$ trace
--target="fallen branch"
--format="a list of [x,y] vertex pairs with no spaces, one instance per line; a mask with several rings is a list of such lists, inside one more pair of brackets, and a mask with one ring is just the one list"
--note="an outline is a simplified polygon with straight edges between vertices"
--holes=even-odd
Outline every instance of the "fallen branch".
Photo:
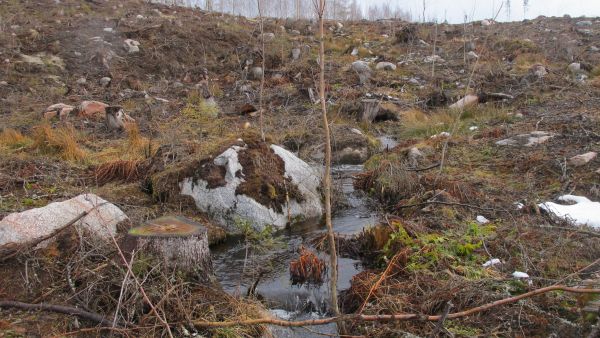
[[404,170],[409,171],[416,171],[414,172],[424,171],[438,167],[442,164],[441,163],[437,163],[432,165],[431,165],[427,167],[421,168],[407,168]]
[[25,243],[21,245],[16,245],[9,247],[4,250],[0,251],[0,254],[2,254],[2,257],[0,257],[0,262],[3,262],[15,256],[21,252],[27,250],[36,246],[42,242],[51,238],[57,235],[65,230],[87,215],[97,207],[89,210],[81,213],[72,220],[60,228],[57,229],[51,233],[28,243]]
[[402,209],[406,208],[423,206],[431,204],[437,204],[453,206],[459,206],[476,209],[487,211],[496,211],[496,209],[491,208],[487,208],[469,204],[457,203],[453,202],[433,201],[427,201],[425,202],[418,203],[406,205],[398,205],[397,204],[396,209]]
[[[295,321],[290,321],[273,318],[264,318],[235,321],[223,321],[219,322],[207,321],[194,321],[193,324],[202,327],[222,327],[245,326],[267,324],[288,327],[293,327],[323,325],[341,321],[403,321],[410,320],[433,321],[439,321],[443,315],[403,314],[377,315],[351,314],[318,319]],[[516,296],[499,300],[463,311],[447,314],[446,319],[453,319],[467,316],[488,310],[494,307],[507,304],[514,303],[520,300],[552,291],[563,291],[572,293],[589,294],[600,294],[600,289],[588,289],[572,287],[568,287],[563,285],[555,285],[532,291]]]
[[67,306],[43,303],[33,304],[14,301],[2,300],[4,301],[0,301],[0,308],[14,308],[26,310],[38,310],[61,313],[75,316],[79,317],[83,319],[89,320],[104,326],[112,326],[112,322],[105,316],[99,314],[86,311],[73,307]]

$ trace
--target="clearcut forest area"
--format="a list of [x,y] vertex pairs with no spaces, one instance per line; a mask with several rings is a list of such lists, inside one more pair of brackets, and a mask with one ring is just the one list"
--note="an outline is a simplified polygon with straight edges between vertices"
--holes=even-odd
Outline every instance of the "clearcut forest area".
[[600,18],[543,17],[506,24],[489,19],[458,24],[416,22],[397,18],[332,20],[330,1],[316,0],[305,3],[300,17],[280,19],[262,9],[249,17],[212,10],[134,0],[0,1],[0,337],[600,337],[600,121]]

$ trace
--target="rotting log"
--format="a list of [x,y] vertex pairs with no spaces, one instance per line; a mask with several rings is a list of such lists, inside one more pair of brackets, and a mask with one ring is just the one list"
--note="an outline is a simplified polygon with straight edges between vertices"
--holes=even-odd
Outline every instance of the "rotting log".
[[379,112],[380,104],[379,100],[375,99],[364,99],[361,101],[362,107],[359,119],[365,122],[370,123],[374,121]]
[[161,260],[165,267],[179,270],[197,275],[200,280],[206,282],[211,282],[214,280],[212,264],[208,241],[208,231],[203,225],[183,217],[175,216],[164,216],[146,223],[140,226],[133,228],[129,231],[129,236],[134,238],[136,243],[136,251],[149,254]]

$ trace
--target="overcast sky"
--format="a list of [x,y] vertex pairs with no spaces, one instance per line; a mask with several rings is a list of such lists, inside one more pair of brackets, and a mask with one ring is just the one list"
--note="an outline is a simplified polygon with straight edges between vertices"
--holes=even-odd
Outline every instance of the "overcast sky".
[[[573,17],[585,16],[592,17],[600,16],[600,0],[529,0],[528,10],[524,10],[523,4],[523,0],[511,0],[511,4],[510,17],[505,5],[501,10],[498,16],[498,21],[519,21],[525,18],[529,19],[534,18],[540,15],[551,16],[562,16],[567,13]],[[436,18],[441,22],[446,17],[450,23],[461,23],[466,13],[470,20],[479,20],[495,16],[503,0],[426,0],[426,10],[425,15],[428,20]],[[389,3],[393,6],[397,5],[412,14],[413,20],[421,19],[423,10],[423,0],[362,0],[363,6],[368,7],[369,2],[378,4]]]

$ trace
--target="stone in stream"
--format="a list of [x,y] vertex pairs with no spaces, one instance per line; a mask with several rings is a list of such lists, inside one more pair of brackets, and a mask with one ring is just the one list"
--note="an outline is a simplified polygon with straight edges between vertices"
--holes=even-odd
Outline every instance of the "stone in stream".
[[240,222],[246,222],[259,231],[269,224],[281,229],[288,223],[294,223],[301,220],[321,217],[323,210],[319,188],[321,183],[321,172],[313,168],[290,152],[279,146],[254,141],[246,143],[240,141],[212,159],[206,159],[190,170],[190,175],[180,181],[181,194],[191,196],[199,210],[212,216],[214,220],[225,227],[231,232],[239,232]]

